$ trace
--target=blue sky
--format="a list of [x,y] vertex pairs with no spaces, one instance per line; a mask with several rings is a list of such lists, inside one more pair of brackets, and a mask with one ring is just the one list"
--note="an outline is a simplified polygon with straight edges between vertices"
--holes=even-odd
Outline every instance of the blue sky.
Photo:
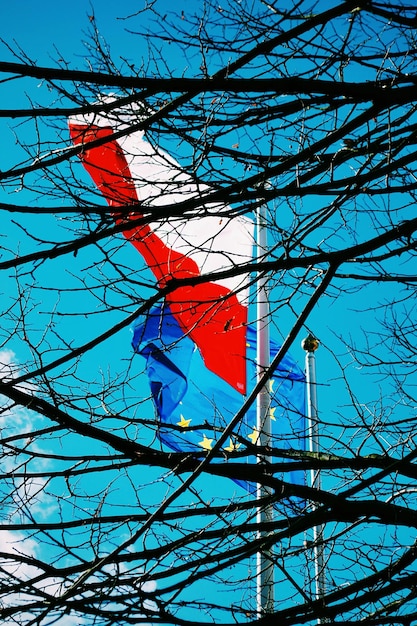
[[[74,0],[69,3],[54,2],[53,0],[41,0],[36,3],[26,0],[22,0],[17,3],[2,3],[0,10],[1,28],[0,37],[12,47],[15,41],[37,65],[47,65],[61,57],[67,61],[72,69],[85,69],[85,58],[89,56],[85,46],[91,26],[91,18],[94,14],[97,26],[104,39],[110,44],[111,51],[115,58],[120,54],[127,58],[132,57],[137,63],[141,53],[141,44],[137,37],[128,34],[127,29],[144,24],[141,11],[148,4],[143,0],[138,1],[130,0],[121,3],[104,0],[93,2],[86,0]],[[198,4],[189,0],[182,0],[174,4],[166,0],[157,0],[156,7],[162,11],[181,13],[181,9],[198,9]],[[12,55],[0,48],[2,52],[2,60],[12,60]],[[137,17],[131,17],[139,13]]]
[[123,22],[115,18],[124,17],[129,10],[133,11],[138,9],[142,3],[128,2],[123,3],[123,8],[114,2],[106,1],[93,4],[84,0],[74,0],[69,3],[62,3],[51,0],[42,0],[37,3],[27,0],[23,0],[18,3],[3,3],[0,9],[2,38],[12,45],[13,39],[24,50],[29,57],[34,59],[37,63],[46,65],[61,55],[70,62],[73,68],[84,66],[84,59],[85,49],[82,42],[86,40],[90,24],[89,17],[94,14],[100,27],[104,34],[111,32],[113,41],[117,44],[118,37],[123,37]]
[[[89,50],[84,46],[91,24],[89,17],[94,12],[99,30],[108,42],[115,60],[134,58],[137,67],[145,54],[144,41],[126,32],[127,25],[132,29],[135,22],[143,28],[140,16],[129,22],[122,19],[144,6],[133,0],[121,3],[97,0],[93,10],[89,2],[74,0],[70,3],[22,0],[2,4],[0,11],[0,36],[12,49],[16,43],[39,65],[54,65],[56,60],[65,59],[72,69],[85,69]],[[346,422],[355,418],[351,397],[346,391],[342,376],[347,372],[350,376],[366,419],[368,410],[367,403],[371,400],[370,412],[379,400],[373,378],[356,364],[348,349],[338,337],[366,348],[367,338],[371,340],[376,318],[383,313],[371,307],[379,301],[387,300],[391,288],[369,285],[366,290],[347,298],[336,298],[332,288],[309,318],[307,330],[298,338],[291,351],[302,367],[305,355],[298,342],[310,330],[320,338],[322,345],[317,354],[320,412],[324,423],[332,423],[330,430],[325,426],[329,447],[343,433]],[[84,284],[98,286],[102,266],[104,279],[117,279],[117,271],[104,264],[101,252],[82,251],[67,265],[66,259],[59,259],[38,270],[36,292],[38,315],[33,327],[34,333],[41,338],[48,311],[55,306],[69,313],[76,311],[78,316],[56,317],[57,332],[77,345],[91,336],[91,328],[105,330],[111,323],[120,320],[122,314],[83,316],[83,309],[91,311],[95,305],[99,309],[102,304],[80,294]],[[148,393],[146,376],[142,374],[143,363],[138,357],[131,362],[130,332],[127,328],[90,357],[79,369],[81,385],[87,389],[91,382],[96,388],[105,380],[118,376],[119,382],[133,376],[126,388],[126,395],[137,396],[134,416],[154,418],[151,403],[140,404]],[[29,80],[25,90],[20,83],[3,84],[0,93],[7,107],[16,105],[28,106],[28,96],[48,104],[49,94],[40,83],[38,90],[31,91],[35,82]],[[54,203],[55,199],[21,189],[17,183],[0,192],[0,199],[7,202],[42,204]],[[9,124],[1,119],[3,138],[2,169],[26,156],[16,145],[13,132],[5,126]],[[59,220],[52,224],[47,217],[36,216],[27,220],[39,235],[46,233],[51,240],[56,236],[63,236]],[[280,308],[274,318],[274,333],[279,341],[285,337],[294,318],[293,312]],[[136,251],[125,245],[122,251],[116,250],[115,256],[124,269],[141,269],[142,263]],[[7,346],[14,350],[18,366],[28,354],[18,336]],[[159,482],[140,494],[142,498],[164,497],[165,483]],[[137,427],[137,441],[149,444],[149,432],[133,424],[125,427],[131,435]],[[353,235],[361,239],[368,233],[367,216],[365,211],[356,223],[359,231]],[[188,62],[185,56],[174,55],[168,59],[180,74]],[[11,221],[1,235],[9,234],[13,242],[23,234]],[[114,476],[114,490],[108,500],[116,510],[118,506],[119,484]],[[0,44],[0,61],[16,61],[6,45]],[[185,0],[175,5],[177,11],[198,7],[198,3]],[[64,293],[59,300],[54,289],[64,285],[80,291]],[[36,138],[31,131],[12,122],[20,136]],[[77,175],[88,185],[92,184],[83,172],[81,164],[76,163]],[[212,481],[212,485],[202,484],[214,498],[219,481]],[[353,427],[347,434],[352,437],[352,451],[359,444]],[[159,0],[157,6],[171,10],[172,0]],[[79,480],[86,493],[92,484],[89,478]],[[377,442],[368,440],[369,451],[380,451]],[[7,289],[10,295],[17,286],[11,276]],[[119,399],[110,407],[105,408],[110,412],[118,408],[124,399]],[[136,493],[130,484],[124,495],[134,498]],[[135,476],[139,485],[144,476],[139,470]],[[42,281],[47,278],[50,291],[44,291]],[[382,395],[386,381],[379,379]],[[48,139],[54,138],[53,129],[48,129]],[[135,286],[129,285],[130,293],[133,299]],[[65,206],[66,200],[64,193],[59,201]],[[320,201],[315,198],[313,208],[319,207]],[[173,484],[178,481],[169,477]]]

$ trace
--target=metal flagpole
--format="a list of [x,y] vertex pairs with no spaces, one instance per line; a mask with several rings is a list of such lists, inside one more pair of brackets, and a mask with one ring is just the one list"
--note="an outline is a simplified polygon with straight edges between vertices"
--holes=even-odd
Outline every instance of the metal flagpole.
[[[306,353],[306,373],[307,395],[307,408],[309,451],[315,454],[319,452],[319,433],[318,410],[315,359],[315,352],[319,346],[319,341],[311,334],[302,342],[302,346]],[[323,525],[318,525],[313,528],[314,552],[314,567],[315,593],[316,599],[322,599],[325,595],[325,589],[326,583],[325,579],[324,556],[323,533]],[[321,483],[320,470],[316,469],[312,469],[310,473],[310,486],[321,490]],[[326,619],[318,618],[316,623],[321,624],[328,623]]]
[[[259,275],[257,301],[257,376],[258,382],[270,364],[269,308],[267,282],[266,276],[261,271]],[[257,610],[259,616],[274,612],[274,568],[271,548],[261,549],[257,554]],[[265,449],[271,446],[270,390],[268,381],[257,397],[257,427],[258,435],[257,444]],[[257,258],[261,259],[265,256],[267,249],[266,205],[262,203],[257,212]],[[258,507],[257,522],[260,527],[258,534],[259,540],[267,536],[268,532],[262,530],[262,525],[273,520],[273,509],[272,505]],[[271,494],[270,488],[258,483],[257,490],[257,498],[262,498]],[[267,454],[258,454],[257,462],[264,465],[271,462],[271,457]]]

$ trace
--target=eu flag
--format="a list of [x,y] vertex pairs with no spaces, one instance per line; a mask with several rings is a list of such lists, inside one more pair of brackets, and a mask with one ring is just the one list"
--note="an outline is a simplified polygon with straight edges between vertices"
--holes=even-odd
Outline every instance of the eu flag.
[[[193,341],[186,336],[166,304],[155,308],[137,320],[134,327],[132,344],[135,351],[146,359],[146,369],[153,399],[159,419],[158,435],[163,444],[178,452],[196,452],[211,449],[224,429],[242,405],[242,396],[221,378],[207,369]],[[272,446],[283,449],[305,449],[305,375],[290,355],[286,354],[270,380],[270,387],[272,430]],[[248,443],[255,444],[259,434],[256,428],[256,408],[252,406],[225,446],[225,451],[244,450]],[[256,332],[250,325],[247,329],[247,379],[252,388],[256,381]],[[290,476],[292,482],[300,484],[304,482],[303,472],[295,471]],[[271,354],[275,354],[280,346],[271,340]]]

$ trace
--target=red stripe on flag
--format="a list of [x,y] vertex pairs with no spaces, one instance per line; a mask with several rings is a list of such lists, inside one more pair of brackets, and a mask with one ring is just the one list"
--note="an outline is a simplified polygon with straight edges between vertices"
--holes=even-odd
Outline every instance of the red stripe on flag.
[[[187,285],[176,289],[166,298],[174,315],[184,332],[189,335],[199,348],[203,359],[207,367],[230,384],[241,393],[246,393],[246,338],[247,308],[238,301],[237,296],[224,286],[210,281],[193,286]],[[87,144],[80,156],[87,171],[111,207],[119,207],[138,203],[137,191],[124,153],[117,141],[110,139],[113,132],[111,128],[70,124],[70,133],[74,144]],[[202,275],[200,269],[194,260],[170,248],[146,225],[135,226],[131,228],[127,227],[123,234],[141,254],[153,272],[160,287],[164,287],[170,279],[185,279]],[[141,214],[135,212],[123,217],[114,212],[116,223],[140,218]],[[98,147],[88,148],[88,142],[108,136],[110,141]]]

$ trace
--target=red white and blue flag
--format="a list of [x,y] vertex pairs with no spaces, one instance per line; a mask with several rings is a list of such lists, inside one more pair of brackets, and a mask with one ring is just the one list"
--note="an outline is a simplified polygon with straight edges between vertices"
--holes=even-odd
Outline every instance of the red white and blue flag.
[[[243,216],[226,216],[225,205],[204,200],[211,190],[208,186],[195,182],[171,156],[147,140],[143,131],[135,130],[129,133],[128,129],[142,120],[141,114],[133,107],[106,114],[94,113],[72,117],[69,121],[70,135],[75,145],[84,145],[80,156],[86,169],[110,206],[114,208],[131,205],[142,205],[147,212],[154,207],[166,207],[168,216],[172,207],[192,198],[201,198],[201,207],[193,215],[174,217],[143,225],[130,225],[130,221],[141,217],[140,209],[126,215],[113,211],[116,222],[127,224],[123,234],[141,254],[154,274],[160,287],[164,287],[171,279],[187,279],[207,275],[207,281],[193,285],[184,284],[167,295],[166,300],[174,317],[186,335],[190,336],[199,349],[206,366],[241,393],[246,393],[246,341],[248,285],[247,274],[211,280],[209,274],[235,268],[249,262],[253,254],[253,221]],[[98,146],[88,146],[89,142],[105,138],[109,140]],[[115,139],[114,133],[124,130],[126,134]]]

